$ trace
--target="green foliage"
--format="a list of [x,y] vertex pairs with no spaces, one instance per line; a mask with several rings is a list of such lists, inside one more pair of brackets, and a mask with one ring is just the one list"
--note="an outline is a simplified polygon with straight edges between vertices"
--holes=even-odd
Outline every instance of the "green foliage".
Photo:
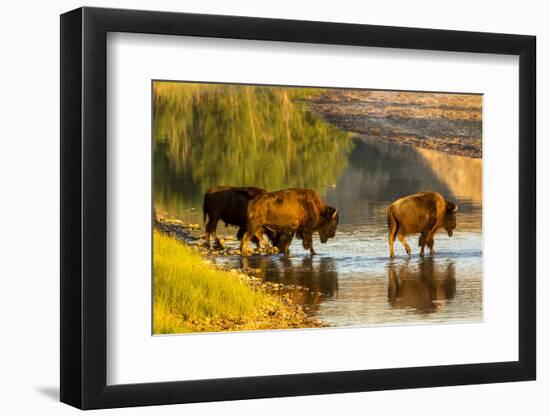
[[263,292],[252,288],[235,273],[219,270],[205,262],[195,250],[167,236],[154,232],[154,333],[175,333],[195,331],[222,330],[221,322],[228,321],[249,322],[248,328],[254,328],[255,322],[261,321],[268,310],[282,308],[281,302],[274,297]]
[[336,180],[345,167],[353,145],[346,134],[317,118],[309,112],[302,100],[323,90],[316,89],[161,82],[155,82],[153,86],[154,118],[154,185],[155,201],[162,205],[175,198],[182,201],[198,200],[208,188],[215,185],[256,186],[271,190],[293,187],[307,187],[322,192]]

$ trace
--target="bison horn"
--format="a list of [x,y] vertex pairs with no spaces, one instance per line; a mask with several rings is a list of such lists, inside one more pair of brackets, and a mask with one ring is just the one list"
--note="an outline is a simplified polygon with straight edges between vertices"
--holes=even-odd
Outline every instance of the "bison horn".
[[458,210],[458,204],[455,204],[453,211],[453,212],[457,212]]
[[338,208],[336,208],[332,216],[332,218],[336,218],[336,217],[338,213]]

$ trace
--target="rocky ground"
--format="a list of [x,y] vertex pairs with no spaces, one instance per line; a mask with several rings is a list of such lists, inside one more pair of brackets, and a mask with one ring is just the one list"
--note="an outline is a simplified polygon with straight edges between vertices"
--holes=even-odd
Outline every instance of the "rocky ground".
[[[227,269],[235,278],[247,283],[252,288],[263,291],[279,298],[283,303],[271,306],[267,306],[261,315],[262,319],[258,320],[251,324],[248,320],[223,320],[219,322],[211,321],[207,323],[192,323],[197,328],[192,331],[209,331],[269,329],[310,328],[326,327],[329,325],[318,319],[308,317],[301,306],[294,304],[290,299],[289,292],[298,290],[309,291],[309,289],[295,285],[288,285],[262,280],[262,269],[246,268],[242,270],[232,269]],[[221,241],[233,243],[222,248],[208,248],[204,246],[204,241],[200,235],[196,237],[201,227],[197,224],[184,224],[180,219],[166,218],[156,219],[155,227],[161,232],[185,244],[196,248],[208,264],[212,257],[240,255],[240,251],[236,248],[238,244],[234,236],[224,236]],[[264,250],[254,249],[253,253],[258,255],[270,255]],[[217,265],[212,265],[213,268],[222,268]]]
[[470,94],[453,94],[383,91],[330,89],[306,102],[312,111],[328,122],[343,130],[375,137],[389,141],[442,151],[450,154],[478,158],[482,158],[482,96]]
[[[156,226],[158,230],[188,245],[196,247],[201,254],[208,257],[217,256],[229,256],[240,255],[239,244],[234,235],[227,235],[219,236],[224,247],[219,247],[211,238],[211,246],[207,248],[204,244],[204,234],[200,234],[201,226],[198,224],[185,224],[179,219],[164,217],[156,221]],[[269,255],[270,253],[263,248],[259,249],[255,247],[249,251],[252,254]]]

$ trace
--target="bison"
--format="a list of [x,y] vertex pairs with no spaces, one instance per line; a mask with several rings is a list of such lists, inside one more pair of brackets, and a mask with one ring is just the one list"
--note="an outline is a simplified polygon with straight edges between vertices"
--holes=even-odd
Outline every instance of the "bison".
[[[203,203],[203,219],[205,223],[205,245],[210,248],[210,236],[213,236],[218,247],[223,248],[223,246],[216,234],[217,223],[221,220],[227,225],[238,226],[237,239],[241,240],[247,228],[247,209],[249,201],[258,195],[267,192],[260,188],[252,187],[216,186],[207,190],[204,196]],[[286,246],[290,244],[289,239],[292,240],[292,236],[275,233],[269,230],[264,230],[273,245],[283,251]],[[254,238],[254,242],[259,245],[258,239]]]
[[303,248],[309,249],[311,255],[315,255],[312,238],[314,232],[318,232],[322,243],[326,243],[327,239],[334,237],[338,223],[338,210],[324,204],[320,197],[315,191],[308,189],[289,189],[261,194],[249,202],[247,212],[248,222],[246,231],[241,242],[241,255],[248,256],[247,245],[251,238],[256,237],[264,246],[269,247],[262,236],[263,230],[269,230],[281,234],[283,251],[288,256],[288,247],[294,235],[303,240]]
[[[246,229],[247,219],[246,214],[249,201],[258,195],[267,192],[260,188],[250,187],[216,186],[207,190],[204,196],[203,203],[203,218],[205,222],[206,236],[206,246],[210,247],[210,236],[212,235],[219,247],[224,247],[216,234],[217,223],[221,220],[227,225],[231,225],[239,227],[236,238],[241,239]],[[208,217],[208,222],[205,221]]]
[[424,256],[424,249],[427,244],[430,250],[430,256],[434,256],[434,234],[440,228],[445,228],[450,238],[456,226],[456,213],[458,208],[456,204],[445,200],[439,193],[433,192],[420,192],[399,199],[390,205],[387,215],[389,234],[390,257],[394,257],[394,243],[396,235],[401,242],[410,256],[411,249],[406,240],[406,236],[415,233],[420,233],[419,241],[420,251],[420,256]]

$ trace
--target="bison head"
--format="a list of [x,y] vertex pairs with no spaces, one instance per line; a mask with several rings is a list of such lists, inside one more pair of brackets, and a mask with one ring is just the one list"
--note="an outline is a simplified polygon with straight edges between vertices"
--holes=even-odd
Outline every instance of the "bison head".
[[458,208],[458,206],[454,203],[447,201],[446,202],[446,207],[445,220],[444,227],[448,233],[449,237],[453,236],[453,231],[456,227],[456,215]]
[[325,206],[325,209],[321,212],[321,216],[320,225],[318,229],[320,239],[322,243],[327,243],[328,239],[334,237],[335,235],[339,219],[338,214],[338,209],[329,206]]

